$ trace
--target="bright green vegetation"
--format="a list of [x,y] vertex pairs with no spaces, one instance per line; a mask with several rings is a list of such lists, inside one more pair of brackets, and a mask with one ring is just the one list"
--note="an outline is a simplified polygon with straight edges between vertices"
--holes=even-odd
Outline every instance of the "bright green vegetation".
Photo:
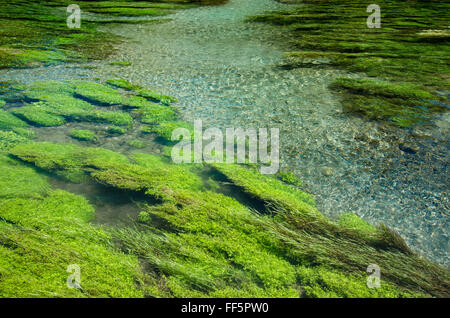
[[289,171],[280,171],[278,174],[278,178],[284,182],[288,184],[300,187],[302,186],[302,182],[296,175]]
[[251,169],[247,169],[242,166],[238,166],[227,164],[215,164],[211,166],[221,173],[234,184],[253,197],[263,201],[268,210],[284,210],[295,211],[302,214],[320,217],[323,216],[314,207],[315,203],[312,196],[301,191],[274,178],[264,176],[264,175],[257,173]]
[[125,80],[121,79],[110,79],[106,82],[113,86],[121,88],[132,91],[136,93],[140,96],[148,99],[155,102],[159,102],[165,105],[169,105],[177,100],[175,97],[160,94],[152,90],[145,89],[139,85],[133,84]]
[[[438,296],[448,295],[449,271],[416,256],[398,235],[383,226],[375,227],[351,214],[343,215],[339,222],[334,222],[321,215],[315,208],[311,196],[294,187],[272,177],[261,175],[255,168],[235,165],[190,166],[174,164],[162,157],[136,153],[129,158],[117,153],[99,148],[88,148],[70,144],[33,143],[18,145],[9,151],[13,156],[60,176],[82,173],[93,180],[126,191],[142,192],[148,196],[148,203],[136,217],[141,226],[112,229],[110,234],[126,253],[141,260],[141,267],[146,272],[140,291],[148,296],[162,297],[411,297],[431,295]],[[366,269],[369,264],[378,264],[383,270],[382,288],[369,290],[366,285]],[[209,173],[219,187],[212,190],[206,190],[204,173]],[[220,188],[231,184],[235,188],[228,194]]]
[[339,219],[339,223],[346,228],[352,229],[353,230],[358,231],[362,234],[364,234],[371,235],[376,233],[376,228],[369,223],[352,213],[346,213],[341,215]]
[[17,133],[12,131],[8,131],[0,130],[0,150],[6,150],[18,144],[29,142],[28,138]]
[[11,129],[13,132],[19,135],[30,139],[34,139],[36,136],[36,134],[34,130],[20,127],[19,127]]
[[47,127],[52,126],[59,126],[65,124],[65,119],[61,116],[50,113],[46,111],[46,104],[39,102],[38,102],[18,108],[13,109],[12,112],[13,114],[34,125]]
[[73,83],[75,87],[75,93],[76,95],[93,103],[106,106],[122,104],[123,98],[119,92],[107,86],[100,84],[92,82],[86,81],[74,81]]
[[141,122],[148,124],[165,122],[172,121],[176,119],[176,114],[174,109],[167,106],[163,106],[156,104],[148,106],[139,109],[139,112],[142,113]]
[[327,67],[340,68],[353,72],[363,73],[374,79],[361,80],[347,79],[338,79],[332,87],[338,90],[346,110],[361,114],[371,119],[384,120],[399,126],[410,126],[428,122],[434,113],[445,110],[444,102],[448,103],[448,98],[438,98],[442,91],[448,91],[450,68],[450,50],[448,44],[448,24],[450,8],[449,3],[438,1],[416,1],[406,2],[395,0],[384,0],[377,2],[381,9],[381,28],[367,28],[366,20],[370,13],[365,13],[368,3],[364,1],[354,1],[332,0],[328,1],[308,0],[306,5],[287,12],[274,12],[252,18],[252,20],[271,23],[284,26],[291,36],[294,51],[287,54],[287,66],[292,67]]
[[[31,143],[26,124],[6,111],[2,111],[2,127],[11,131],[0,130],[0,148],[10,152],[13,156],[71,182],[95,181],[121,190],[143,193],[148,197],[148,203],[136,217],[137,227],[111,230],[111,236],[102,234],[105,239],[100,245],[91,232],[100,230],[86,223],[76,229],[83,232],[69,245],[77,251],[78,243],[86,239],[101,250],[101,263],[104,267],[117,258],[116,266],[125,266],[121,259],[126,256],[112,250],[111,237],[134,260],[121,270],[126,288],[110,282],[105,275],[99,275],[91,284],[103,279],[109,296],[136,295],[179,297],[189,296],[248,297],[373,297],[446,296],[449,272],[414,255],[398,235],[383,226],[374,227],[353,215],[344,215],[339,222],[330,221],[315,210],[313,197],[299,189],[301,181],[290,173],[282,172],[276,178],[260,175],[255,168],[235,165],[217,164],[206,167],[172,164],[168,158],[136,153],[131,158],[102,148],[86,148],[73,144]],[[117,79],[109,84],[129,90],[126,97],[116,90],[97,83],[83,82],[63,83],[41,82],[29,85],[16,91],[17,99],[38,101],[8,110],[16,114],[31,114],[26,120],[40,125],[49,124],[52,118],[83,121],[96,121],[103,118],[120,125],[122,114],[128,127],[134,119],[127,113],[97,110],[90,102],[77,98],[80,87],[86,96],[93,96],[92,91],[110,92],[119,107],[129,109],[143,121],[153,116],[144,131],[154,133],[169,142],[173,129],[183,127],[192,132],[192,125],[175,120],[173,109],[132,94],[141,87]],[[53,192],[37,181],[26,184],[33,189],[23,188],[20,180],[38,178],[32,169],[8,157],[8,165],[14,165],[14,169],[4,170],[6,184],[2,184],[4,196],[38,197],[34,200],[26,199],[27,213],[43,213],[41,207],[57,200],[68,203],[56,211],[75,211],[76,215],[91,210],[83,205],[80,198],[64,192]],[[32,266],[43,266],[47,272],[39,279],[31,275],[25,265],[18,266],[8,282],[27,274],[37,281],[45,280],[49,288],[59,295],[97,296],[106,294],[95,286],[87,293],[85,285],[82,291],[63,290],[46,276],[58,277],[66,273],[55,273],[62,259],[56,257]],[[383,284],[381,289],[368,289],[365,284],[367,266],[374,263],[383,268]],[[63,252],[66,248],[66,227],[73,219],[56,213],[51,217],[58,218],[58,241]],[[18,259],[18,264],[32,263],[32,256],[22,252],[18,255],[8,254],[7,259]],[[92,131],[72,131],[74,137],[89,140],[97,139]],[[78,265],[92,262],[94,254],[75,253]],[[14,206],[7,205],[8,220],[21,217]],[[378,94],[379,87],[357,82],[372,94]],[[390,94],[408,96],[405,87],[396,87]],[[111,126],[108,133],[126,133],[124,128]],[[128,145],[139,148],[145,146],[140,140],[131,140]],[[170,117],[159,116],[158,111],[167,111]],[[136,280],[141,281],[140,286],[125,284]],[[34,284],[22,284],[23,288],[35,289]],[[16,169],[24,179],[12,177]],[[40,243],[38,250],[46,251],[48,247]],[[30,223],[41,216],[26,217]],[[136,258],[141,259],[140,268],[136,268]],[[25,291],[17,291],[15,295],[27,295]],[[38,244],[30,238],[29,247]],[[412,94],[411,99],[424,97]]]
[[71,137],[78,140],[85,141],[93,141],[98,139],[97,135],[92,131],[88,130],[85,130],[80,129],[76,130],[72,130],[70,134]]
[[10,129],[20,127],[24,127],[28,126],[27,123],[26,123],[12,114],[6,111],[0,109],[0,129]]
[[204,186],[199,178],[183,165],[175,165],[167,163],[163,158],[144,154],[136,154],[132,159],[139,164],[133,164],[124,156],[105,149],[80,147],[73,144],[65,145],[46,143],[33,143],[37,147],[33,149],[25,144],[16,147],[11,153],[25,161],[32,162],[40,168],[64,175],[68,172],[84,172],[100,182],[105,184],[123,189],[130,189],[136,191],[142,191],[152,196],[169,199],[173,190],[178,189],[200,189]]
[[0,100],[0,108],[2,108],[6,105],[6,101],[5,101],[1,99]]
[[[36,166],[50,171],[60,177],[73,182],[81,182],[85,180],[87,172],[82,169],[83,165],[89,165],[91,161],[103,162],[105,164],[112,162],[128,162],[125,157],[107,150],[91,148],[86,148],[80,151],[81,148],[74,144],[66,145],[65,146],[48,143],[41,143],[38,152],[29,152],[22,154],[21,150],[22,148],[17,148],[14,153],[19,156],[24,160],[34,162]],[[58,169],[58,167],[65,167],[62,169]]]
[[[100,228],[87,223],[93,217],[94,211],[85,198],[60,190],[52,190],[44,177],[38,174],[31,168],[0,154],[1,169],[0,174],[0,202],[3,207],[0,213],[0,297],[140,297],[144,294],[136,287],[136,283],[142,279],[137,258],[120,252],[111,247],[109,235]],[[72,263],[81,267],[81,289],[69,289],[65,283],[69,274],[66,270]]]
[[[166,132],[160,130],[163,134],[172,134],[169,130],[177,127],[175,108],[149,100],[140,96],[134,91],[128,89],[143,89],[142,87],[120,79],[109,80],[110,86],[88,81],[61,82],[55,81],[39,81],[26,85],[8,85],[9,90],[5,89],[4,93],[0,90],[0,94],[17,103],[22,103],[22,106],[5,109],[0,109],[0,129],[9,130],[26,127],[30,124],[39,127],[61,126],[68,122],[92,122],[117,126],[131,127],[134,121],[133,116],[145,124],[152,124],[165,123],[162,127],[166,126]],[[108,131],[112,134],[124,134],[126,130],[115,128]],[[121,88],[125,87],[129,90],[125,93]],[[159,131],[154,126],[155,134]],[[19,134],[27,133],[23,131]]]
[[[30,67],[60,63],[77,58],[97,58],[104,57],[105,53],[109,54],[113,51],[111,43],[118,38],[114,36],[97,33],[95,24],[89,23],[83,23],[81,29],[69,29],[66,25],[67,16],[63,10],[59,15],[55,13],[51,5],[67,6],[66,1],[48,1],[44,4],[40,1],[29,1],[25,2],[12,0],[3,3],[0,15],[0,23],[3,27],[0,31],[0,68],[15,67]],[[100,40],[108,40],[106,43]]]
[[111,62],[108,64],[115,66],[123,66],[123,67],[127,66],[131,66],[132,64],[131,62],[127,61],[114,61],[116,62]]
[[381,81],[367,80],[343,78],[338,78],[333,84],[334,87],[347,89],[351,92],[356,93],[394,98],[398,98],[418,100],[423,99],[438,99],[428,92],[423,90],[418,86],[410,83],[395,83],[397,84]]
[[154,106],[159,104],[157,104],[155,103],[150,101],[145,98],[139,96],[135,96],[134,95],[130,96],[127,96],[124,100],[122,104],[123,105],[127,107],[141,109]]
[[171,141],[172,133],[175,129],[179,128],[183,128],[188,130],[191,134],[191,138],[193,138],[193,126],[192,124],[179,121],[172,121],[168,122],[162,122],[156,125],[144,127],[141,132],[148,133],[154,133],[166,141],[170,142]]
[[[59,144],[30,141],[33,136],[26,122],[39,126],[61,125],[68,121],[86,121],[113,124],[108,129],[109,134],[123,134],[133,123],[133,117],[147,124],[141,132],[157,134],[166,146],[175,128],[187,128],[192,133],[192,125],[176,120],[176,111],[168,106],[174,99],[120,79],[110,79],[106,85],[83,81],[69,82],[38,82],[25,86],[8,86],[13,93],[6,101],[22,102],[23,106],[0,110],[0,205],[0,297],[380,297],[449,297],[449,271],[413,253],[399,235],[382,225],[374,226],[352,214],[344,214],[337,222],[326,218],[316,209],[313,196],[300,190],[301,182],[293,173],[283,172],[274,177],[261,175],[254,166],[228,164],[192,165],[175,164],[167,157],[134,152],[128,156],[101,148],[83,147],[76,144]],[[145,198],[133,226],[103,227],[91,223],[95,210],[84,197],[49,187],[47,176],[62,178],[70,182],[97,182],[124,193],[137,192]],[[340,79],[334,87],[356,96],[417,101],[435,98],[428,89],[412,82],[392,84],[385,79],[373,81]],[[102,1],[85,3],[94,8],[124,8],[149,9],[146,2]],[[381,289],[369,289],[366,285],[368,264],[378,264],[382,270]],[[67,266],[77,264],[81,269],[81,290],[66,288]],[[95,139],[95,133],[78,129],[73,135]],[[79,39],[59,38],[59,43],[78,43]],[[136,139],[128,142],[139,149],[143,142]],[[426,35],[421,38],[443,39],[441,35]],[[149,8],[169,9],[164,3]]]
[[113,134],[121,135],[126,133],[126,129],[122,127],[116,126],[112,126],[108,128],[108,133]]
[[87,113],[86,120],[88,121],[108,123],[121,126],[128,126],[132,124],[133,120],[131,116],[127,113],[116,111],[115,112],[111,111],[95,111],[95,112],[88,114]]
[[141,149],[141,148],[145,148],[145,146],[146,146],[144,142],[138,139],[133,139],[128,141],[127,140],[127,144],[131,147]]
[[106,82],[106,83],[116,87],[122,88],[127,90],[131,90],[133,91],[137,89],[141,89],[141,86],[133,84],[123,79],[117,78],[113,78],[115,79],[108,79]]
[[356,113],[360,113],[372,119],[388,119],[397,125],[407,127],[419,122],[426,122],[430,111],[438,111],[442,109],[442,106],[436,106],[432,102],[438,100],[437,97],[422,89],[418,86],[410,83],[398,83],[394,84],[389,82],[376,80],[367,80],[343,78],[338,78],[330,87],[335,90],[340,91],[345,91],[342,97],[342,103],[345,109]]
[[27,104],[23,107],[9,109],[12,113],[37,126],[57,126],[62,125],[67,121],[80,121],[104,123],[108,123],[121,126],[128,126],[132,124],[133,120],[130,114],[119,111],[106,111],[102,109],[97,109],[94,105],[105,105],[122,103],[125,99],[118,91],[104,85],[92,82],[84,81],[77,81],[70,83],[51,81],[45,81],[43,82],[36,82],[31,84],[18,93],[19,99],[26,100],[37,100],[38,102]]
[[138,94],[139,95],[146,98],[157,102],[161,102],[161,103],[166,105],[170,105],[171,103],[176,101],[176,98],[170,96],[164,95],[162,95],[154,91],[150,90],[141,89],[136,91]]
[[142,8],[120,7],[104,7],[102,8],[89,8],[88,11],[96,13],[102,13],[111,15],[126,16],[161,16],[166,15],[172,13],[172,11],[164,9],[154,8]]
[[71,94],[75,91],[72,85],[66,82],[55,81],[51,80],[46,81],[37,81],[30,84],[24,87],[24,93],[27,98],[31,99],[35,99],[39,100],[45,98],[51,98],[55,95],[60,96],[66,96]]
[[1,184],[0,191],[0,199],[17,198],[40,198],[48,192],[50,188],[46,180],[35,172],[33,168],[27,167],[20,162],[7,157],[3,151],[0,157],[0,161],[2,165],[0,183]]

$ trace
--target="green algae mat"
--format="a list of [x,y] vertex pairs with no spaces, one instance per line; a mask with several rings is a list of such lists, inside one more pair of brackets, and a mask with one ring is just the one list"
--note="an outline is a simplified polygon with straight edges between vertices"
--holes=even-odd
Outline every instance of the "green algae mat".
[[450,88],[449,76],[450,54],[448,22],[450,18],[450,6],[448,2],[436,1],[407,1],[383,0],[375,2],[381,9],[380,28],[368,28],[366,20],[370,13],[366,13],[366,9],[371,3],[367,1],[316,0],[292,1],[303,5],[291,11],[274,12],[252,18],[249,20],[275,24],[285,28],[292,41],[292,51],[286,53],[286,67],[334,67],[361,74],[361,78],[339,78],[330,86],[341,98],[344,109],[351,113],[362,115],[369,119],[386,121],[394,125],[408,127],[429,122],[433,115],[448,109],[448,92]]
[[[158,113],[161,107],[176,114],[169,102],[175,99],[154,93],[149,97],[142,87],[117,79],[112,79],[103,84],[85,81],[63,82],[34,82],[15,92],[15,101],[12,105],[7,101],[1,116],[1,182],[0,243],[1,262],[0,296],[5,297],[376,297],[411,297],[448,296],[449,271],[417,256],[397,234],[384,226],[374,227],[352,214],[344,214],[339,221],[333,221],[323,216],[315,207],[314,198],[301,190],[301,182],[288,172],[273,176],[263,176],[252,166],[232,164],[175,164],[163,153],[170,153],[171,143],[167,139],[168,133],[163,127],[177,126],[176,117],[154,116],[150,124],[149,114]],[[144,198],[131,225],[111,227],[91,223],[96,209],[82,196],[52,187],[50,181],[55,178],[78,184],[93,182],[122,191],[141,193]],[[137,150],[125,154],[101,148],[98,143],[114,136],[126,136],[132,129],[142,129],[141,134],[158,134],[164,148],[169,148],[158,155],[142,153]],[[33,139],[49,126],[55,126],[79,143],[38,142]],[[365,271],[368,264],[377,264],[384,270],[381,288],[367,289]],[[82,273],[81,289],[70,289],[66,287],[67,267],[72,264],[79,266]],[[90,129],[61,129],[69,122],[84,122]],[[144,140],[129,139],[135,150]],[[224,191],[224,184],[234,186],[233,192]]]
[[[340,297],[449,297],[449,270],[435,264],[412,251],[398,234],[384,225],[374,226],[350,213],[343,214],[338,221],[327,218],[317,209],[313,195],[306,192],[301,181],[294,174],[284,171],[272,176],[262,175],[253,164],[174,164],[169,155],[174,144],[170,139],[173,128],[193,129],[191,125],[181,120],[176,108],[177,99],[120,78],[111,78],[98,81],[37,81],[24,85],[4,83],[0,93],[0,297]],[[333,86],[355,96],[390,99],[395,113],[388,116],[393,122],[404,123],[405,117],[395,121],[396,108],[405,109],[396,99],[409,100],[408,108],[417,101],[429,100],[442,101],[433,89],[441,87],[423,74],[421,85],[414,81],[392,84],[394,73],[382,79],[339,79]],[[93,184],[101,186],[118,196],[139,195],[138,210],[126,224],[107,225],[94,222],[98,202],[90,202],[82,195],[66,190],[73,186],[82,187]],[[194,1],[168,1],[164,3],[103,1],[86,3],[92,13],[129,16],[166,15],[172,10],[189,9]],[[0,44],[3,67],[26,67],[31,60],[46,63],[61,62],[85,52],[62,50],[43,56],[47,44],[35,48],[30,58],[30,48],[14,48],[4,40]],[[379,288],[368,288],[367,283],[367,267],[376,263],[383,272]],[[33,16],[40,27],[54,22],[44,14],[51,6],[33,6],[31,1],[29,7],[37,12]],[[95,26],[78,39],[97,47]],[[68,280],[74,268],[81,278],[74,287]],[[288,18],[292,13],[277,13],[272,22]],[[68,39],[49,33],[49,40],[63,42]],[[23,28],[30,27],[26,18],[16,22]],[[9,1],[10,10],[18,9],[15,1]],[[343,55],[338,58],[369,58]],[[57,7],[67,2],[51,1]],[[66,189],[57,186],[65,183]]]

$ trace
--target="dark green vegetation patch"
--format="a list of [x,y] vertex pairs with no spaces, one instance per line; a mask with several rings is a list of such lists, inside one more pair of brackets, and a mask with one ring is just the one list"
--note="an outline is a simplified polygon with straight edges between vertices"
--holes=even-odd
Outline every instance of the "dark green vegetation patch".
[[384,120],[400,126],[410,126],[429,122],[434,113],[443,111],[449,106],[448,97],[442,92],[449,91],[450,55],[448,24],[450,17],[450,6],[448,2],[436,1],[410,1],[384,0],[377,2],[381,9],[381,28],[367,28],[366,21],[369,14],[365,11],[370,3],[363,1],[348,1],[336,0],[324,1],[316,0],[294,2],[307,4],[291,11],[270,13],[252,18],[253,21],[261,21],[286,26],[292,40],[294,52],[287,53],[287,67],[326,67],[341,68],[352,72],[363,73],[372,78],[367,80],[339,79],[331,87],[338,90],[342,99],[344,109],[361,114],[371,119]]

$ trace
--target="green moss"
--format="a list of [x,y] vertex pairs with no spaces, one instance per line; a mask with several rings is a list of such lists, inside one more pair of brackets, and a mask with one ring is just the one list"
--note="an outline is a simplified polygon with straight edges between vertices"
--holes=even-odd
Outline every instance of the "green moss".
[[17,108],[12,109],[11,112],[15,115],[21,118],[34,125],[39,126],[60,126],[66,123],[65,119],[61,116],[52,114],[47,112],[46,109],[47,108],[45,104],[41,102],[36,102],[23,107]]
[[20,136],[30,139],[32,139],[36,137],[36,134],[34,130],[20,127],[16,127],[18,128],[13,128],[12,131]]
[[2,47],[0,49],[3,54],[10,55],[11,59],[15,60],[13,66],[17,67],[21,67],[25,66],[28,67],[33,65],[32,62],[38,62],[42,63],[46,65],[60,64],[66,60],[65,54],[63,52],[51,50],[19,49],[14,48]]
[[6,150],[18,144],[30,142],[28,138],[16,133],[12,131],[6,131],[0,130],[0,150]]
[[289,263],[273,254],[252,236],[258,234],[251,212],[234,200],[213,192],[202,193],[186,191],[176,193],[177,204],[172,203],[151,207],[147,211],[140,214],[140,220],[150,223],[163,219],[179,233],[168,233],[163,236],[148,232],[137,232],[129,230],[118,231],[115,235],[129,250],[137,253],[152,266],[156,266],[165,277],[164,285],[153,291],[160,294],[162,289],[168,289],[174,297],[212,297],[220,295],[224,297],[235,295],[237,289],[242,297],[271,297],[298,297],[299,293],[295,289],[295,270]]
[[[22,172],[3,182],[1,189],[13,189],[6,196],[2,195],[0,199],[3,208],[0,213],[0,271],[2,279],[0,281],[0,297],[142,297],[143,295],[134,283],[142,279],[137,259],[116,251],[111,247],[109,235],[102,230],[87,223],[92,218],[94,210],[84,198],[61,190],[49,191],[46,182],[30,168],[24,168],[10,160],[7,164],[7,173]],[[70,264],[77,264],[81,270],[81,289],[68,289],[66,281],[70,274],[66,270]]]
[[[126,157],[113,152],[99,148],[81,148],[74,144],[62,145],[47,143],[37,143],[26,146],[24,145],[13,148],[12,154],[25,161],[30,162],[41,168],[49,171],[63,178],[76,183],[84,180],[88,174],[83,167],[97,161],[106,164],[114,162],[119,163],[124,163],[128,162]],[[36,145],[35,149],[30,145]]]
[[27,86],[25,90],[25,94],[28,98],[33,99],[41,99],[42,96],[50,96],[55,94],[59,96],[62,95],[68,95],[74,92],[73,86],[68,83],[59,81],[48,80],[46,81],[37,81],[32,83]]
[[[149,195],[159,199],[172,201],[176,192],[187,189],[196,190],[203,189],[203,183],[200,178],[193,173],[187,166],[174,164],[167,162],[160,157],[138,153],[133,155],[133,159],[137,164],[106,164],[96,161],[97,170],[91,172],[91,176],[96,180],[102,183],[119,188],[136,191],[142,191]],[[89,162],[92,166],[92,161]]]
[[426,100],[409,99],[399,98],[390,98],[386,97],[353,93],[346,91],[341,93],[341,97],[342,104],[344,109],[351,112],[361,114],[371,119],[390,121],[390,122],[403,127],[408,127],[418,123],[426,123],[431,113],[442,107]]
[[5,101],[2,99],[0,99],[0,108],[4,107],[6,105],[6,101]]
[[245,192],[256,199],[261,200],[265,205],[267,209],[272,210],[283,209],[289,211],[314,217],[323,217],[314,207],[315,203],[311,195],[305,193],[270,176],[266,176],[261,174],[255,169],[237,165],[227,164],[212,164],[213,167]]
[[341,215],[339,219],[339,223],[343,226],[350,229],[356,230],[362,233],[367,234],[373,234],[376,232],[376,228],[366,221],[362,219],[356,215],[352,213],[346,213]]
[[[176,201],[149,207],[139,214],[139,221],[150,226],[145,232],[128,229],[114,231],[114,237],[124,244],[128,252],[138,255],[155,271],[152,276],[161,277],[158,285],[147,285],[148,293],[154,296],[195,297],[375,297],[410,297],[415,295],[383,280],[382,288],[371,290],[365,284],[367,275],[363,272],[351,274],[345,271],[333,270],[323,267],[313,267],[297,266],[291,257],[283,254],[281,247],[288,242],[278,242],[280,232],[273,227],[280,222],[253,214],[247,208],[231,198],[212,192],[177,191],[175,195]],[[308,246],[315,243],[307,234],[304,243]],[[164,228],[164,235],[159,233],[160,228]],[[295,230],[289,227],[282,231]]]
[[142,107],[147,105],[151,105],[151,103],[145,103],[145,100],[142,98],[148,99],[155,102],[159,102],[165,105],[168,105],[176,101],[176,98],[169,96],[160,94],[152,90],[147,90],[138,85],[133,84],[128,81],[121,79],[110,79],[106,82],[113,86],[121,88],[132,91],[139,95],[140,97],[135,96],[131,96],[126,99],[122,104],[133,107]]
[[284,182],[288,184],[293,185],[298,187],[302,186],[302,182],[301,179],[296,176],[296,175],[289,171],[280,171],[278,174],[278,178]]
[[119,16],[160,16],[170,14],[171,12],[167,10],[162,9],[150,8],[140,8],[118,7],[112,7],[110,8],[105,8],[89,9],[90,12],[98,13],[102,13]]
[[133,119],[132,118],[128,113],[116,111],[96,111],[87,114],[84,116],[84,120],[89,121],[108,123],[120,126],[129,126],[133,123]]
[[343,88],[353,92],[361,94],[378,95],[393,98],[398,98],[418,100],[423,99],[437,99],[435,96],[415,85],[410,83],[392,83],[383,81],[359,79],[341,78],[337,78],[333,83],[331,87],[336,89]]
[[138,222],[146,224],[150,224],[151,220],[151,218],[148,212],[143,211],[139,213],[138,218]]
[[32,168],[24,166],[20,161],[14,160],[2,154],[0,156],[0,161],[2,168],[0,171],[0,199],[20,197],[40,198],[46,194],[50,188],[46,180],[42,177],[36,174],[36,173]]
[[[73,89],[68,83],[54,82],[54,92],[50,91],[53,83],[45,83],[43,89],[35,88],[29,88],[26,93],[29,98],[41,100],[41,102],[30,104],[35,107],[36,114],[33,114],[32,109],[28,106],[14,109],[13,112],[18,115],[24,117],[31,122],[43,125],[40,117],[43,117],[52,119],[57,118],[56,123],[62,123],[61,117],[68,121],[85,121],[92,122],[109,123],[122,126],[128,126],[132,124],[133,120],[128,113],[116,111],[104,111],[98,110],[90,103],[72,96]],[[50,86],[48,90],[46,84]],[[91,83],[95,86],[97,83]],[[46,123],[47,125],[54,122]],[[88,86],[91,84],[85,84]]]
[[75,93],[76,95],[93,103],[106,106],[113,105],[117,105],[122,103],[123,99],[119,92],[107,86],[100,84],[92,82],[86,81],[74,81],[73,84],[75,88]]
[[122,103],[123,106],[134,108],[143,109],[147,107],[156,106],[154,105],[159,105],[146,99],[142,97],[136,96],[127,96]]
[[[165,105],[170,105],[171,103],[176,101],[176,98],[169,96],[160,94],[152,90],[145,89],[138,85],[133,84],[123,79],[108,79],[107,83],[115,87],[117,87],[132,91],[139,95],[140,97],[132,96],[128,97],[123,103],[124,105],[132,107],[141,107],[146,105],[145,101],[141,97],[143,97],[147,99],[155,102],[159,102]],[[151,105],[148,102],[147,105]]]
[[172,121],[176,119],[176,113],[174,109],[167,106],[158,105],[157,103],[152,105],[146,106],[141,108],[136,112],[142,114],[141,121],[142,123],[151,124],[166,122]]
[[199,190],[203,188],[203,183],[200,178],[190,171],[188,167],[166,162],[160,157],[142,154],[134,154],[133,159],[137,164],[131,164],[125,156],[100,148],[83,148],[73,144],[61,145],[49,143],[35,143],[28,145],[21,145],[11,150],[13,155],[25,161],[33,163],[39,167],[58,174],[73,171],[78,172],[82,171],[88,174],[96,180],[102,183],[124,189],[144,192],[151,196],[169,200],[173,197],[174,191],[185,189]]
[[112,126],[108,128],[108,133],[113,134],[122,135],[126,133],[126,129],[122,127],[114,126]]
[[127,66],[131,66],[132,64],[131,62],[127,61],[114,61],[116,62],[111,62],[108,64],[115,66],[120,66],[124,67]]
[[176,129],[179,128],[184,128],[189,130],[191,134],[192,139],[193,137],[193,128],[192,124],[187,123],[179,121],[172,121],[168,122],[162,122],[157,125],[145,127],[142,131],[145,133],[154,133],[156,134],[167,141],[171,141],[172,132]]
[[310,298],[394,298],[417,297],[417,295],[404,291],[400,291],[390,284],[381,280],[381,288],[367,288],[365,278],[341,273],[320,267],[316,268],[304,267],[299,267],[297,270],[299,280],[302,286],[303,296]]
[[[297,189],[274,178],[260,175],[254,170],[234,165],[214,165],[216,169],[228,177],[222,181],[233,182],[239,189],[232,193],[243,203],[219,193],[204,190],[202,179],[187,166],[168,163],[163,158],[144,154],[133,154],[132,161],[116,153],[103,149],[45,143],[19,145],[10,150],[13,155],[57,174],[82,171],[98,182],[124,190],[142,192],[163,202],[145,207],[138,219],[149,227],[145,232],[126,229],[114,231],[114,236],[127,251],[148,263],[150,279],[144,284],[146,293],[153,296],[199,297],[240,295],[250,297],[297,297],[302,289],[304,296],[375,297],[390,297],[409,296],[418,291],[433,295],[445,295],[449,276],[446,270],[430,263],[411,252],[400,236],[383,226],[374,229],[353,217],[348,217],[344,223],[335,223],[320,215],[311,205],[311,198]],[[370,291],[363,288],[367,264],[378,264],[383,270],[383,289]],[[256,208],[258,204],[251,204],[239,194],[240,190],[256,202],[262,202],[271,214],[254,213],[248,207]]]
[[56,93],[49,95],[41,95],[38,99],[45,102],[48,111],[55,114],[59,114],[65,116],[70,116],[79,112],[84,111],[91,111],[95,108],[91,104],[87,102],[69,95],[61,94],[57,94]]
[[153,101],[160,102],[166,105],[170,105],[171,103],[176,101],[177,99],[173,97],[165,95],[162,95],[154,91],[150,90],[142,89],[138,89],[140,90],[136,90],[136,93],[141,96]]
[[146,147],[145,143],[140,140],[136,139],[131,140],[127,141],[127,144],[131,147],[141,149]]
[[181,9],[194,7],[192,5],[188,5],[183,3],[196,2],[201,2],[203,1],[191,0],[168,0],[167,3],[157,3],[146,1],[133,2],[119,1],[100,1],[96,2],[82,1],[80,3],[88,8],[154,8],[175,9]]
[[28,127],[27,123],[18,118],[12,114],[6,111],[0,109],[0,129],[11,129],[21,127]]
[[93,141],[98,139],[97,135],[93,132],[89,130],[72,130],[70,134],[71,137],[78,140],[85,141]]
[[137,89],[141,89],[142,87],[138,85],[133,84],[126,80],[118,78],[113,78],[115,79],[109,79],[105,82],[110,85],[128,90],[132,90],[133,91]]

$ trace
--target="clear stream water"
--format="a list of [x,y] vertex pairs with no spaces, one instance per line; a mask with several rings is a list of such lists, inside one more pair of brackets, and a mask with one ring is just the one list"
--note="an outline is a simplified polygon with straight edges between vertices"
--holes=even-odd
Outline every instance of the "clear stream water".
[[[383,222],[401,234],[414,249],[442,264],[449,265],[449,211],[448,188],[449,145],[448,141],[449,117],[439,116],[431,127],[418,127],[411,130],[397,129],[346,114],[342,111],[338,98],[326,87],[334,78],[346,74],[335,70],[304,68],[290,70],[283,68],[283,52],[289,49],[283,44],[286,36],[283,28],[245,22],[245,18],[265,11],[290,8],[271,0],[232,0],[224,6],[204,7],[181,11],[171,16],[172,21],[160,24],[105,24],[104,30],[121,35],[128,39],[109,60],[90,64],[96,68],[89,69],[75,65],[63,65],[23,70],[9,70],[0,72],[0,79],[24,82],[46,79],[88,79],[121,77],[176,97],[180,100],[176,105],[185,121],[202,120],[205,127],[280,128],[282,167],[293,171],[303,179],[305,190],[315,195],[318,207],[324,214],[334,217],[344,212],[353,212],[374,224]],[[70,139],[50,129],[42,132],[40,139],[66,141]],[[91,186],[73,190],[90,196],[103,190]],[[408,143],[419,149],[415,154],[399,150],[400,143]],[[121,210],[133,209],[128,201],[119,203],[112,216],[117,217]],[[131,67],[110,66],[108,61],[132,61]],[[154,145],[143,151],[159,151]],[[111,206],[107,206],[107,210],[115,209]]]

